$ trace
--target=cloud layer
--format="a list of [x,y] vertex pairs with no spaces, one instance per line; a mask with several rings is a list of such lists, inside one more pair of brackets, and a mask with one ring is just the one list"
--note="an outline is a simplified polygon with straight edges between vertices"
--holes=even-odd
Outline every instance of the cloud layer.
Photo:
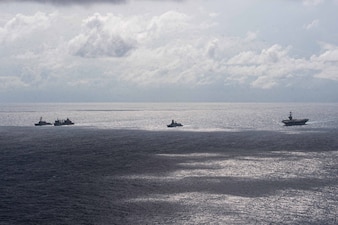
[[[133,0],[0,0],[0,3],[5,3],[12,2],[10,3],[16,2],[20,3],[21,2],[27,3],[28,2],[32,2],[44,4],[50,4],[62,6],[63,5],[74,5],[93,4],[103,3],[114,4],[121,4],[129,2]],[[164,1],[166,1],[181,2],[185,0],[161,0]],[[155,0],[149,0],[152,1],[157,1]]]
[[38,12],[35,15],[31,16],[27,16],[22,14],[18,14],[7,22],[3,27],[0,27],[0,43],[3,42],[11,42],[17,40],[15,39],[25,38],[25,36],[30,34],[38,30],[44,30],[48,28],[51,24],[53,15],[47,15],[46,13]]
[[[275,96],[276,90],[288,96],[291,91],[298,93],[310,91],[330,93],[336,97],[337,91],[333,91],[338,85],[338,44],[315,34],[322,34],[326,24],[322,22],[324,18],[319,15],[308,16],[296,24],[294,35],[299,33],[312,41],[311,45],[305,47],[306,53],[299,54],[298,40],[288,41],[291,34],[277,29],[267,32],[263,29],[253,29],[246,27],[239,31],[230,30],[235,20],[225,20],[218,11],[210,11],[199,6],[191,14],[190,4],[186,11],[169,8],[155,13],[140,13],[134,14],[109,12],[103,13],[97,8],[74,15],[65,9],[61,10],[40,11],[33,13],[8,14],[0,19],[0,65],[2,69],[0,73],[0,90],[2,96],[16,90],[31,92],[41,92],[53,95],[58,92],[69,93],[88,96],[93,95],[93,99],[99,99],[105,96],[104,100],[114,99],[131,101],[143,95],[145,99],[151,96],[167,99],[176,99],[179,92],[190,98],[188,100],[211,99],[229,99],[225,96],[236,96],[239,101],[258,93],[267,93],[260,96],[267,100],[269,96]],[[319,5],[321,1],[304,1],[297,6],[304,7]],[[237,30],[242,22],[237,20]],[[327,83],[334,88],[327,88]]]
[[107,3],[118,4],[128,2],[128,0],[13,0],[0,0],[0,4],[2,2],[6,3],[9,2],[25,2],[25,3],[29,2],[33,2],[45,4],[46,3],[58,5],[64,5],[75,4],[79,4],[98,3]]
[[124,22],[119,18],[112,15],[109,15],[105,17],[101,15],[97,13],[83,21],[83,32],[75,37],[69,42],[70,52],[77,56],[93,58],[100,57],[122,57],[126,55],[130,51],[133,49],[136,41],[131,38],[127,37],[123,34],[128,28],[128,24],[124,24]]

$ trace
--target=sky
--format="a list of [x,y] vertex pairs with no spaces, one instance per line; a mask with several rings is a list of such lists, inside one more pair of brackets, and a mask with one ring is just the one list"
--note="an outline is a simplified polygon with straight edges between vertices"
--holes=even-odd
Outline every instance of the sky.
[[0,0],[0,102],[8,103],[13,102],[338,102],[338,0],[250,0],[246,1],[230,0],[55,0]]

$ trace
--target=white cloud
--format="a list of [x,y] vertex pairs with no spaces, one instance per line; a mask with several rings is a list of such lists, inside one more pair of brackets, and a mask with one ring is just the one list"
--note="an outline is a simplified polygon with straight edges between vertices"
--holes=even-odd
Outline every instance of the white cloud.
[[147,16],[131,16],[133,17],[116,16],[110,13],[103,17],[101,14],[97,13],[84,20],[82,33],[73,38],[69,43],[70,52],[74,55],[90,58],[103,57],[123,57],[127,55],[139,45],[143,45],[150,41],[152,45],[159,41],[162,42],[166,39],[173,38],[173,34],[177,35],[180,30],[184,30],[187,26],[188,17],[184,14],[173,11],[168,11],[159,16],[155,16],[149,19]]
[[298,82],[298,78],[307,79],[317,78],[326,79],[334,81],[338,81],[338,47],[333,45],[326,44],[322,44],[324,51],[319,55],[313,55],[308,59],[291,57],[289,53],[291,47],[285,48],[278,45],[274,45],[267,49],[263,49],[259,54],[253,51],[242,52],[227,61],[228,68],[227,68],[229,76],[226,80],[234,80],[240,82],[246,82],[253,80],[251,83],[252,87],[267,89],[280,85],[289,86],[293,84],[293,82]]
[[[129,2],[129,0],[29,0],[32,2],[40,3],[44,4],[48,3],[49,4],[58,5],[60,6],[76,4],[80,5],[89,4],[105,3],[114,4],[121,4]],[[27,2],[27,0],[0,0],[0,3],[5,2]],[[166,0],[169,1],[174,1],[178,2],[183,1],[185,0]]]
[[313,55],[310,60],[313,68],[314,69],[318,71],[315,75],[315,77],[338,81],[338,72],[337,74],[338,68],[338,46],[330,45],[323,45],[325,49],[323,53],[318,56],[314,55]]
[[252,87],[257,88],[266,89],[270,89],[278,85],[278,84],[275,79],[274,79],[270,76],[261,76],[256,79],[256,80],[251,83]]
[[48,28],[51,24],[51,21],[54,15],[55,14],[48,14],[41,12],[37,12],[35,15],[31,16],[27,16],[22,14],[18,14],[13,18],[6,23],[3,27],[0,27],[0,42],[9,42],[14,41],[18,39],[22,39],[27,38],[27,36],[33,33],[38,30],[44,30]]
[[211,58],[215,58],[216,56],[216,52],[219,47],[219,40],[217,39],[213,39],[215,40],[212,40],[207,43],[206,50],[206,54]]
[[146,29],[147,34],[152,38],[158,38],[160,35],[162,39],[166,34],[171,36],[173,35],[169,35],[174,33],[176,34],[181,32],[179,31],[184,31],[188,26],[189,18],[186,14],[177,12],[175,11],[168,11],[159,16],[156,16],[151,19]]
[[247,32],[246,41],[253,41],[257,39],[258,33],[259,32],[255,32],[249,31]]
[[78,56],[91,58],[102,57],[122,57],[126,55],[134,48],[136,40],[129,36],[123,35],[126,33],[124,29],[128,30],[128,23],[124,21],[120,18],[110,14],[106,16],[102,16],[98,13],[97,13],[83,21],[83,32],[74,38],[69,42],[69,48],[71,53]]
[[17,88],[27,87],[30,85],[25,84],[19,77],[11,76],[0,76],[0,91],[5,91]]
[[[114,61],[113,67],[106,65],[107,72],[105,74],[119,80],[145,87],[168,85],[185,86],[193,87],[215,83],[222,81],[228,83],[235,82],[250,83],[253,88],[270,89],[276,86],[288,86],[298,81],[298,77],[307,76],[311,77],[315,71],[324,71],[323,64],[317,62],[315,67],[313,61],[295,58],[290,55],[291,47],[283,47],[277,44],[261,48],[262,44],[257,39],[257,32],[248,31],[245,37],[228,37],[216,38],[202,33],[209,27],[192,26],[187,24],[193,19],[184,14],[173,11],[168,11],[158,16],[150,17],[145,16],[131,17],[123,17],[110,14],[104,16],[96,14],[83,21],[83,32],[71,40],[69,45],[73,54],[78,56],[98,58],[103,57],[113,58],[124,57],[123,61]],[[316,76],[327,79],[332,78],[326,72]],[[126,49],[121,55],[116,52],[119,48]]]
[[288,49],[283,49],[279,44],[278,46],[277,44],[272,46],[267,49],[262,49],[260,54],[257,54],[251,51],[243,52],[242,52],[228,60],[228,65],[235,64],[266,64],[277,63],[282,60],[286,57],[288,53]]
[[[141,13],[127,13],[128,5],[119,5],[103,10],[107,5],[94,6],[89,10],[77,6],[61,9],[57,15],[39,12],[31,15],[18,14],[7,20],[1,19],[0,40],[3,44],[0,46],[1,68],[5,68],[0,73],[2,91],[7,87],[25,87],[37,90],[62,84],[65,90],[86,89],[101,91],[105,88],[114,93],[115,88],[134,87],[149,91],[163,88],[172,89],[197,90],[217,87],[221,92],[230,87],[272,90],[276,87],[287,88],[308,82],[304,86],[313,84],[318,80],[337,81],[337,64],[338,52],[336,43],[327,44],[314,39],[319,29],[314,29],[319,23],[319,19],[314,20],[308,24],[303,23],[309,18],[324,18],[319,15],[303,18],[296,25],[290,24],[287,31],[297,31],[292,35],[276,31],[282,31],[279,22],[273,25],[278,28],[265,30],[263,26],[245,26],[247,18],[240,17],[243,21],[237,24],[235,29],[231,28],[232,17],[224,17],[221,13],[216,16],[207,13],[218,11],[221,7],[208,9],[201,6],[195,8],[203,8],[204,12],[191,9],[193,3],[189,1],[189,10],[181,8],[176,12],[173,8]],[[302,47],[289,40],[299,32],[308,33],[298,28],[304,24],[304,29],[312,29],[313,34]],[[298,56],[299,49],[307,52],[306,56]],[[319,47],[313,44],[321,43],[321,51],[317,52]],[[320,23],[323,31],[327,23]],[[77,9],[78,14],[73,14],[72,9]],[[222,1],[218,1],[218,6],[223,5]],[[312,6],[320,2],[311,2]]]
[[251,83],[252,87],[258,88],[267,89],[280,85],[290,85],[294,80],[288,78],[292,77],[303,76],[306,70],[312,69],[308,61],[304,59],[298,59],[294,58],[289,55],[290,47],[284,48],[279,45],[274,45],[266,49],[262,49],[260,53],[257,53],[253,51],[242,52],[231,58],[227,61],[229,76],[228,80],[236,80],[242,82],[253,80]]
[[317,19],[315,20],[314,20],[310,23],[306,25],[302,26],[305,28],[303,29],[309,30],[317,28],[319,25],[319,20]]
[[315,6],[320,4],[324,2],[324,0],[303,0],[303,4],[306,6]]

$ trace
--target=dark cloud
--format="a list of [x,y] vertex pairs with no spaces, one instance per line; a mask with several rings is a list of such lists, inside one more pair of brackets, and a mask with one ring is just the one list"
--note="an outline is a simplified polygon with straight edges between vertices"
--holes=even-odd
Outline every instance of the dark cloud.
[[23,3],[39,3],[44,4],[63,5],[67,5],[78,4],[76,5],[83,4],[87,4],[102,3],[121,4],[129,2],[129,0],[0,0],[0,3],[10,3],[14,2]]
[[69,49],[72,54],[78,56],[88,58],[113,57],[123,57],[127,55],[134,47],[135,40],[124,35],[122,36],[123,30],[116,30],[112,29],[111,24],[111,19],[114,19],[113,16],[102,16],[98,13],[97,13],[85,20],[83,27],[85,29],[79,35],[72,39],[69,43]]
[[[91,4],[102,3],[121,4],[126,3],[132,1],[130,0],[0,0],[0,3],[17,2],[33,2],[45,4],[63,5],[76,4]],[[161,0],[164,1],[168,1],[181,2],[185,0]],[[157,1],[160,2],[157,0],[151,0],[155,2]]]
[[82,57],[87,58],[114,57],[123,57],[127,55],[134,47],[132,44],[127,42],[120,37],[116,36],[107,37],[102,39],[99,36],[95,35],[97,39],[91,37],[86,39],[86,40],[76,44],[76,46],[70,46],[70,48],[73,48],[71,52],[73,55]]

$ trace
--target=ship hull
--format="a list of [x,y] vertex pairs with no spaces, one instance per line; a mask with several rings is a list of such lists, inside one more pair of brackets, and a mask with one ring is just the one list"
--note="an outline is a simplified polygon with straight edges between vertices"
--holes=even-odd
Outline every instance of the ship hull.
[[67,118],[67,120],[57,120],[54,122],[54,126],[59,126],[70,125],[74,125],[74,123]]
[[176,127],[181,127],[184,125],[180,124],[171,124],[166,126],[169,128]]
[[293,119],[291,120],[285,120],[281,121],[286,125],[284,126],[293,126],[302,125],[306,125],[306,121],[307,123],[308,119]]
[[39,126],[52,125],[51,123],[45,122],[38,122],[40,123],[36,123],[35,126]]

